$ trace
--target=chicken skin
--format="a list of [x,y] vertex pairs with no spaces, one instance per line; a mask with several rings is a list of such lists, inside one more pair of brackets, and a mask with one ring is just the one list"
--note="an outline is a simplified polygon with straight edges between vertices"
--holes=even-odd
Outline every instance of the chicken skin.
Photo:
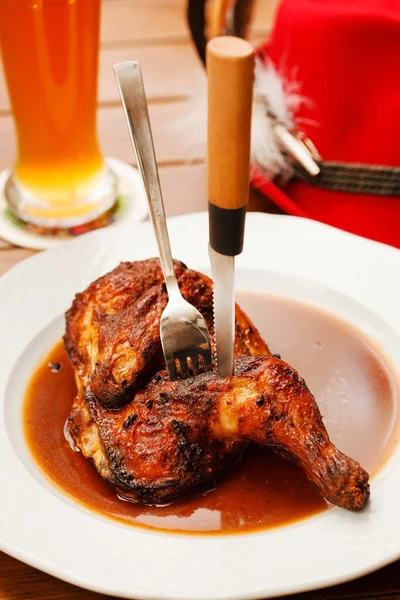
[[[94,282],[82,293],[77,295],[66,317],[65,345],[72,365],[79,376],[77,380],[78,386],[89,387],[102,406],[115,409],[132,400],[136,390],[148,380],[150,376],[165,366],[160,341],[160,317],[168,301],[163,274],[157,258],[133,263],[123,263],[112,272]],[[185,299],[198,308],[206,320],[211,334],[213,330],[213,304],[211,279],[187,268],[183,263],[175,261],[175,269],[181,291]],[[269,349],[242,310],[236,306],[236,354],[269,354]]]
[[[330,441],[314,398],[299,374],[278,357],[271,354],[254,326],[240,308],[236,306],[235,375],[225,379],[213,371],[185,380],[171,382],[164,367],[159,334],[160,316],[168,300],[158,259],[150,259],[142,262],[124,263],[77,295],[66,317],[65,345],[76,376],[78,391],[68,422],[69,433],[85,457],[91,460],[98,471],[124,498],[151,504],[165,504],[183,496],[213,487],[226,470],[234,464],[249,443],[272,447],[277,453],[296,461],[329,502],[351,510],[362,509],[369,496],[368,475],[357,462],[340,452]],[[183,296],[203,313],[212,334],[212,284],[210,279],[176,262],[175,268]]]

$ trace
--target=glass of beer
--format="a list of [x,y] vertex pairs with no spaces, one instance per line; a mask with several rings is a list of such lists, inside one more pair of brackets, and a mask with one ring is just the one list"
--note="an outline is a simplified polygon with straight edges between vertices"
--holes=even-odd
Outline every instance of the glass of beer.
[[0,45],[7,86],[14,117],[18,144],[18,156],[4,190],[10,210],[16,217],[41,228],[68,228],[92,222],[112,207],[116,199],[116,180],[106,164],[100,151],[96,131],[97,80],[100,16],[100,0],[0,0]]

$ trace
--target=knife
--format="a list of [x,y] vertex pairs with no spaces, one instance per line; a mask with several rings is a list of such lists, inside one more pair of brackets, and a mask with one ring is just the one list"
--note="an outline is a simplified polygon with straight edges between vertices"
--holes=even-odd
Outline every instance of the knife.
[[229,36],[216,37],[207,44],[206,57],[208,84],[208,132],[207,155],[207,179],[209,226],[209,253],[214,284],[214,316],[217,370],[223,376],[232,376],[234,368],[235,305],[234,280],[235,255],[242,253],[246,212],[249,191],[250,143],[251,115],[254,71],[254,54],[253,47],[243,39]]

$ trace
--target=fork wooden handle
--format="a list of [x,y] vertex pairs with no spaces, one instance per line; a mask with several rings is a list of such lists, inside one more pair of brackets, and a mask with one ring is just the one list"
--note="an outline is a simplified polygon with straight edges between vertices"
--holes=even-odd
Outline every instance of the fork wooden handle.
[[236,37],[225,36],[215,38],[207,44],[208,106],[207,182],[209,206],[210,244],[216,251],[226,255],[234,256],[242,251],[246,208],[248,203],[249,189],[250,143],[251,116],[254,70],[254,49],[248,42]]

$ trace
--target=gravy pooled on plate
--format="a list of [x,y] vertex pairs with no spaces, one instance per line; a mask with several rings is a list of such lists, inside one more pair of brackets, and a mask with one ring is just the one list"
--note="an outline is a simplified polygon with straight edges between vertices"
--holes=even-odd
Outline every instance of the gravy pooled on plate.
[[[73,372],[62,344],[58,343],[33,376],[26,396],[24,418],[26,439],[35,460],[44,472],[65,492],[86,506],[107,516],[127,523],[181,532],[236,533],[284,525],[316,514],[326,509],[328,505],[300,469],[290,462],[273,454],[270,450],[253,448],[247,450],[241,460],[226,473],[214,490],[178,501],[168,506],[158,507],[131,503],[118,498],[114,489],[100,477],[89,462],[71,448],[63,435],[64,424],[70,412],[76,389]],[[396,390],[390,373],[383,360],[358,331],[327,313],[296,301],[255,293],[238,293],[238,300],[253,319],[273,352],[277,352],[304,375],[318,402],[331,436],[340,448],[354,456],[369,470],[375,470],[386,453],[394,424],[396,411]],[[343,360],[338,362],[338,353]]]

